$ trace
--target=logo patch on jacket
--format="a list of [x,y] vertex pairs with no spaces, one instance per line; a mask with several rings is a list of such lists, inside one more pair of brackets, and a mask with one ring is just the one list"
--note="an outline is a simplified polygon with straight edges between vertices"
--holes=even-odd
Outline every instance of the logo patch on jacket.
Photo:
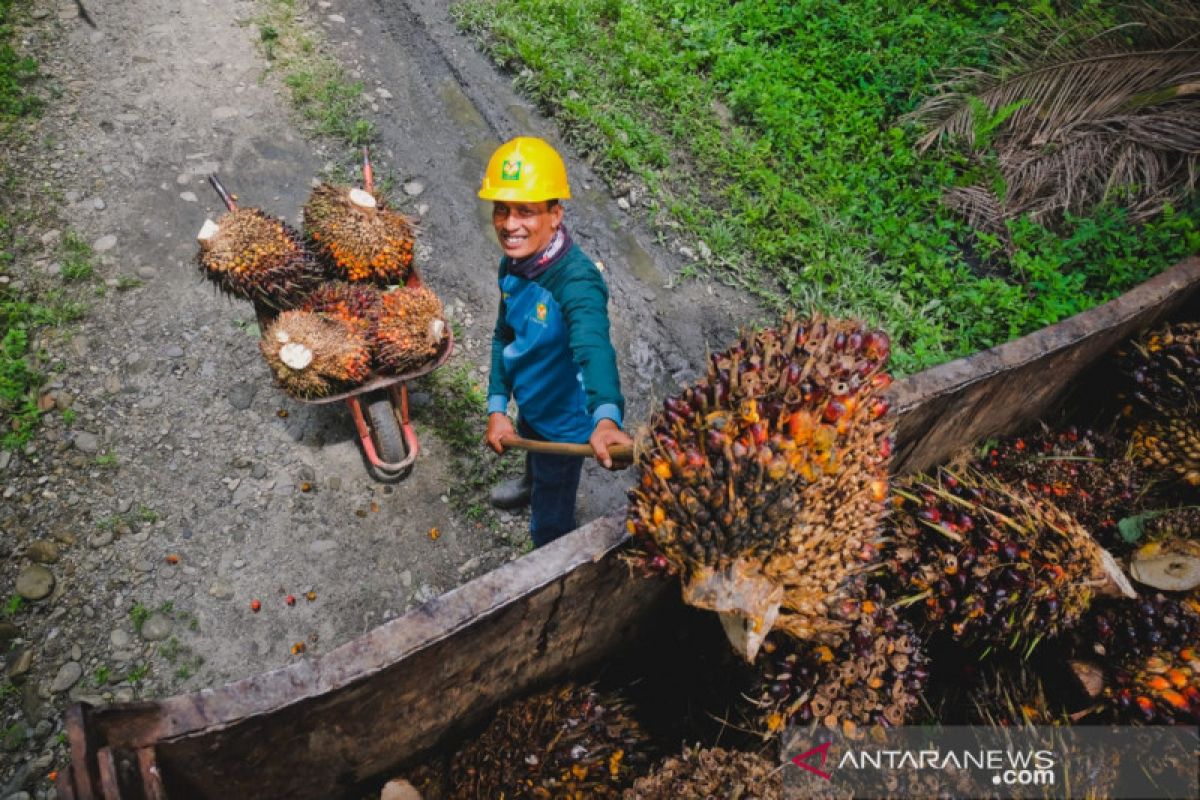
[[545,303],[538,303],[536,306],[536,317],[538,322],[545,322],[548,311],[547,307]]
[[522,165],[522,161],[513,159],[503,161],[501,169],[501,180],[510,181],[516,181],[520,179]]

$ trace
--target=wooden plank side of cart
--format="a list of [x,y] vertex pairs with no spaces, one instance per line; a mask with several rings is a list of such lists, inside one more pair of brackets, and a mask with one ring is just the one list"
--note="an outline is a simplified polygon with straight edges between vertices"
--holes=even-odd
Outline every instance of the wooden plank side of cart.
[[[602,658],[677,598],[666,584],[631,578],[626,567],[611,554],[625,536],[619,518],[596,520],[568,536],[446,594],[327,654],[217,688],[155,701],[99,707],[74,706],[67,716],[72,763],[60,783],[61,795],[80,798],[195,797],[332,798],[390,771],[452,732],[474,722],[500,702]],[[892,398],[898,421],[896,469],[903,472],[927,467],[984,436],[1011,431],[1053,410],[1083,370],[1127,337],[1200,297],[1200,259],[1188,259],[1106,305],[996,348],[922,372],[896,383]]]

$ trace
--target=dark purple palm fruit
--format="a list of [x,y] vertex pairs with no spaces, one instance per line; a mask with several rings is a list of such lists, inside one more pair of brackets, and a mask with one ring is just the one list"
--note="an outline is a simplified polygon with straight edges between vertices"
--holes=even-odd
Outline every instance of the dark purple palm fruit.
[[995,644],[1029,652],[1042,638],[1055,636],[1077,623],[1097,593],[1131,596],[1134,592],[1111,556],[1067,514],[1048,502],[970,470],[956,475],[942,469],[936,476],[915,476],[895,491],[897,502],[890,520],[891,534],[886,553],[887,572],[899,602],[914,609],[926,630],[944,628],[957,639]]
[[1180,410],[1195,407],[1200,397],[1200,322],[1182,322],[1165,325],[1144,333],[1118,350],[1117,355],[1118,367],[1133,381],[1135,397],[1153,408]]

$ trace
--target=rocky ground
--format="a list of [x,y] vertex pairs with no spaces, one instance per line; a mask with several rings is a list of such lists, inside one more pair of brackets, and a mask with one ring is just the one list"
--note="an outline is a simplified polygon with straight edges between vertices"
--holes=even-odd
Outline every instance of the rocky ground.
[[[72,230],[92,244],[97,278],[87,289],[88,316],[38,342],[50,372],[43,429],[24,451],[0,453],[0,670],[0,798],[55,797],[49,773],[66,765],[62,713],[71,702],[120,702],[197,690],[319,655],[527,550],[526,516],[483,511],[483,494],[452,498],[463,466],[437,432],[442,397],[420,380],[411,386],[423,452],[406,480],[383,484],[366,471],[345,406],[298,404],[277,391],[258,354],[253,310],[217,296],[193,266],[196,230],[221,212],[205,177],[217,171],[242,200],[296,222],[312,179],[345,157],[345,145],[305,136],[255,44],[257,0],[88,0],[99,29],[84,26],[73,0],[34,0],[21,29],[20,45],[39,59],[50,104],[32,134],[6,156],[43,220],[19,232],[41,248],[0,279],[39,284],[58,280],[60,240]],[[420,220],[418,263],[426,282],[441,296],[461,335],[452,368],[483,382],[495,305],[494,266],[498,252],[476,190],[488,152],[511,134],[532,133],[556,140],[554,131],[454,29],[441,1],[342,0],[312,3],[304,12],[336,57],[364,85],[379,134],[376,168],[393,181],[399,206]],[[612,294],[611,314],[633,423],[644,419],[651,400],[695,373],[709,347],[720,347],[758,311],[720,287],[676,282],[681,242],[662,250],[643,226],[637,189],[607,187],[564,147],[576,193],[567,215],[575,239],[604,266]],[[579,522],[619,509],[628,477],[588,467]]]

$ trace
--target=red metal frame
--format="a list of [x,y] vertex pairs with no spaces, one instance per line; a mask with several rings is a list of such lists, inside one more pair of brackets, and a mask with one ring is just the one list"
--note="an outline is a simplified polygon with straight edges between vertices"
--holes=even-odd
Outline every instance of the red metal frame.
[[376,451],[371,434],[371,426],[362,411],[358,395],[347,396],[346,401],[354,420],[361,444],[369,462],[377,469],[386,473],[398,473],[409,467],[415,460],[420,450],[420,445],[410,421],[407,387],[407,383],[401,382],[388,388],[392,398],[392,411],[397,417],[404,440],[407,456],[400,462],[385,462],[380,459]]

